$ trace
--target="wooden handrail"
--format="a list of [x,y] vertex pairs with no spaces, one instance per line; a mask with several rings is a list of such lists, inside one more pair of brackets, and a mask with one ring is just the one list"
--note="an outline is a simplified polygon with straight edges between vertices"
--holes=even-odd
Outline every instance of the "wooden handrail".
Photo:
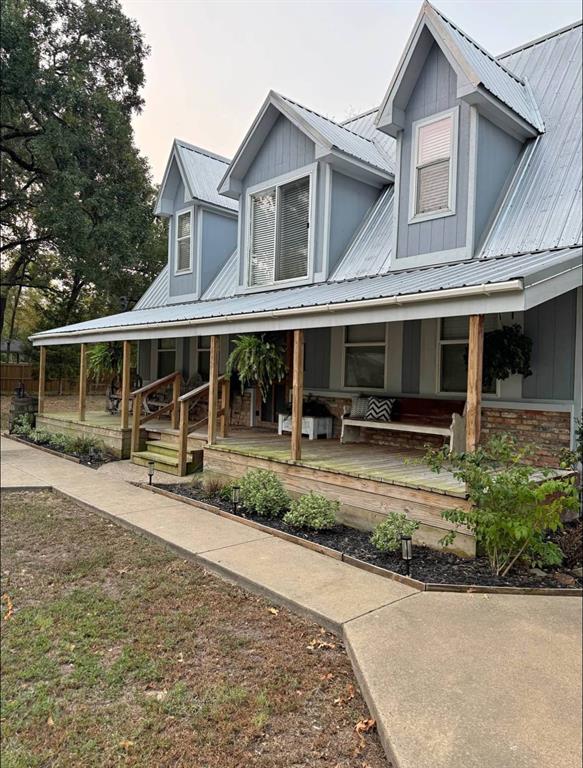
[[[178,398],[178,403],[186,402],[210,388],[210,382],[206,382]],[[217,381],[220,383],[225,379],[224,375],[219,376]]]
[[[179,424],[179,406],[178,402],[182,375],[178,370],[172,373],[136,390],[131,393],[133,398],[133,416],[132,425],[131,448],[132,452],[137,452],[140,448],[140,428],[142,424],[166,413],[171,413],[172,423],[172,428],[177,429]],[[154,413],[146,414],[142,415],[141,411],[143,399],[148,394],[170,383],[173,385],[172,398],[171,402],[164,405]]]
[[181,374],[178,370],[172,373],[155,381],[136,390],[131,393],[132,396],[143,395],[158,388],[167,383],[173,382],[177,377],[181,376]]

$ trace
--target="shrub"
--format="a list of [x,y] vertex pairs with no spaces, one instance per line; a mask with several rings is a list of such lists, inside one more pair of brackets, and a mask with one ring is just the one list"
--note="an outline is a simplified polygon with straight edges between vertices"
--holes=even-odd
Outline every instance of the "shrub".
[[55,433],[50,436],[50,446],[56,450],[61,451],[67,453],[72,453],[74,449],[74,439],[70,436],[60,433]]
[[371,542],[376,549],[382,552],[393,552],[399,549],[401,545],[401,536],[406,535],[412,535],[419,526],[418,521],[410,520],[404,512],[390,512],[384,520],[376,526],[371,537]]
[[40,445],[45,445],[51,442],[51,433],[41,428],[36,428],[29,431],[28,438],[33,442]]
[[[494,574],[506,576],[518,562],[525,561],[531,565],[548,566],[561,564],[562,552],[555,543],[545,538],[546,533],[556,531],[562,526],[561,517],[564,512],[577,508],[577,489],[569,479],[549,477],[549,471],[527,466],[524,461],[529,452],[528,447],[519,451],[511,436],[503,435],[492,439],[472,453],[452,454],[447,448],[429,451],[424,458],[436,473],[446,466],[465,485],[471,506],[467,511],[457,508],[442,511],[442,517],[458,526],[466,526],[475,535],[477,544],[484,549]],[[444,545],[451,544],[457,535],[454,530],[441,540]]]
[[254,469],[245,473],[240,482],[241,492],[241,502],[246,509],[263,517],[278,517],[289,507],[290,499],[277,476],[270,470]]
[[15,418],[12,428],[12,433],[18,436],[25,437],[29,437],[33,429],[33,418],[31,414],[23,414]]
[[85,435],[80,435],[73,438],[71,445],[72,452],[79,456],[87,455],[91,453],[95,454],[96,458],[100,458],[103,454],[105,450],[104,444],[99,440],[91,436]]
[[339,509],[339,502],[330,500],[324,496],[312,491],[291,502],[290,510],[285,514],[283,519],[285,523],[298,528],[305,528],[315,530],[332,529],[336,524],[336,516]]

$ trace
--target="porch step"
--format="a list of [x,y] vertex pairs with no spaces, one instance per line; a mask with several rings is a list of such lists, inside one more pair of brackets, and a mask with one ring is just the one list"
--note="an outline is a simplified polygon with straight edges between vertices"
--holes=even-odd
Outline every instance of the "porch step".
[[[157,440],[148,440],[146,443],[146,451],[141,451],[133,452],[131,458],[132,463],[142,466],[148,466],[148,462],[154,461],[154,469],[158,471],[179,476],[180,472],[178,458],[178,445]],[[187,462],[186,471],[187,475],[202,467],[202,450],[189,448],[186,455]]]

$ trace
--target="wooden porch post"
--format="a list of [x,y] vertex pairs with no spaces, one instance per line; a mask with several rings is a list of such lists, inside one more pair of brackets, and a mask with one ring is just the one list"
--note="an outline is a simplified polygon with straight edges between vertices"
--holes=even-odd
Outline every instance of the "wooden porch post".
[[209,383],[208,406],[208,432],[207,441],[209,445],[213,445],[216,441],[217,421],[218,382],[219,354],[219,337],[213,334],[210,341],[210,360]]
[[123,341],[122,379],[121,394],[121,425],[122,429],[127,429],[129,425],[129,411],[130,389],[131,352],[131,341]]
[[304,356],[304,334],[303,330],[295,330],[293,337],[293,372],[292,395],[292,421],[291,444],[291,459],[298,462],[301,458],[302,422],[303,408]]
[[86,413],[86,402],[87,380],[87,360],[86,356],[87,352],[87,345],[83,343],[80,346],[80,358],[79,381],[79,401],[78,412],[80,421],[85,421]]
[[484,327],[484,315],[471,315],[469,319],[469,338],[468,361],[467,394],[466,423],[466,451],[471,452],[475,451],[480,439],[483,357]]
[[221,437],[227,437],[230,424],[230,379],[226,377],[222,380],[221,393],[221,415],[219,425],[219,433]]
[[38,389],[38,398],[37,411],[39,415],[43,415],[44,411],[45,393],[46,369],[46,347],[41,345],[40,350],[39,372]]

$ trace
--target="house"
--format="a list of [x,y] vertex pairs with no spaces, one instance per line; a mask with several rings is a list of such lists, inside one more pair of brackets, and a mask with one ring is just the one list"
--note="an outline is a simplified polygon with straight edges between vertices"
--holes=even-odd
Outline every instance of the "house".
[[[176,447],[177,455],[165,467],[182,472],[197,450],[203,452],[205,466],[232,475],[253,464],[276,469],[293,491],[318,486],[342,500],[345,519],[367,528],[389,509],[402,509],[421,520],[427,541],[443,524],[439,511],[465,495],[452,478],[439,478],[402,460],[429,442],[471,450],[495,433],[510,432],[520,443],[533,445],[533,461],[556,467],[561,449],[571,447],[582,400],[581,22],[494,57],[429,3],[425,2],[380,107],[340,123],[271,91],[231,161],[175,140],[155,212],[170,219],[168,264],[132,311],[38,333],[32,340],[44,356],[50,345],[122,340],[126,354],[121,424],[116,426],[125,450],[129,450],[129,345],[137,344],[139,371],[146,385],[133,397],[133,450],[137,462],[156,450],[155,439]],[[288,352],[289,380],[276,385],[265,403],[252,388],[242,393],[222,376],[232,340],[240,334],[270,332]],[[532,342],[531,375],[516,374],[482,385],[484,335],[514,325]],[[305,441],[304,396],[325,404],[332,417],[332,439]],[[153,390],[172,384],[174,396],[158,414],[141,415],[141,403]],[[274,434],[291,397],[291,438]],[[188,404],[207,396],[209,405],[195,425]],[[374,396],[395,397],[397,405],[374,400],[379,418],[363,419]],[[41,395],[40,417],[45,427],[56,428],[60,416],[44,414]],[[400,410],[392,421],[383,421],[390,405]],[[171,416],[166,428],[159,421],[164,414]],[[199,429],[202,419],[209,420],[204,435]]]

